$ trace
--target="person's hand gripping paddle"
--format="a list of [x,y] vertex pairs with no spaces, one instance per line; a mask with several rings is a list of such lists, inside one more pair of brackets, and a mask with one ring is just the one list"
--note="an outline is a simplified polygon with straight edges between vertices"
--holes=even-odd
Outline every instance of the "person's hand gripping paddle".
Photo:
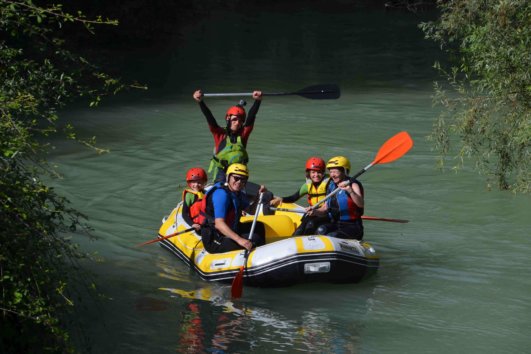
[[[245,251],[244,259],[243,263],[239,270],[239,271],[233,280],[231,290],[231,294],[232,298],[239,298],[242,296],[243,288],[243,279],[244,271],[247,265],[247,261],[250,253],[249,249]],[[253,235],[257,220],[259,214],[262,206],[263,193],[262,191],[259,195],[258,205],[255,212],[251,228],[248,238],[250,241]]]

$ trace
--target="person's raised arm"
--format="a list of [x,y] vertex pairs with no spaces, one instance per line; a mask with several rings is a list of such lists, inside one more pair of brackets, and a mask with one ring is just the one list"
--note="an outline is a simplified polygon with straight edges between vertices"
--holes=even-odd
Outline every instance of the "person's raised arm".
[[209,126],[215,127],[219,127],[214,117],[209,108],[208,108],[203,100],[204,95],[203,94],[202,90],[199,89],[194,92],[193,96],[194,100],[198,103],[202,112],[206,119]]
[[253,105],[249,111],[245,122],[245,126],[253,126],[256,118],[256,115],[259,109],[261,103],[262,97],[262,92],[260,91],[254,91],[253,93],[253,97],[254,101]]

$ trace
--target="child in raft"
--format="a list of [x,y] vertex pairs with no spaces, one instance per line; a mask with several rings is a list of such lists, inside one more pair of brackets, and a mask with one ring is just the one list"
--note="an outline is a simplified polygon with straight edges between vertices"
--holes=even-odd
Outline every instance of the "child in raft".
[[191,225],[196,231],[200,230],[201,226],[198,222],[201,208],[201,202],[205,194],[204,188],[207,182],[207,175],[204,169],[197,167],[193,167],[187,171],[186,176],[187,188],[184,189],[182,196],[183,206],[182,215],[187,224]]

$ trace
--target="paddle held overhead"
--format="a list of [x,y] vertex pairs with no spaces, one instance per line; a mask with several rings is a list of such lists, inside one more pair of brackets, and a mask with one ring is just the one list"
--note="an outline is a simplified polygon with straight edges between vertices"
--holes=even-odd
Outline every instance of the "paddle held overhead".
[[[297,91],[293,92],[262,93],[263,96],[281,96],[296,95],[310,99],[338,99],[340,96],[340,90],[338,85],[334,84],[321,84],[319,85],[315,85],[309,86]],[[203,96],[206,97],[248,97],[252,96],[252,92],[243,92],[241,93],[204,93]]]

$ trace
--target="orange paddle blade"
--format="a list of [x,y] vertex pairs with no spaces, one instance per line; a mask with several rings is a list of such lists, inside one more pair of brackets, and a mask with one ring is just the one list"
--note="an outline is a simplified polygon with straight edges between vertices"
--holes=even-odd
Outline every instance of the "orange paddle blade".
[[395,135],[385,142],[381,147],[375,159],[371,164],[383,164],[391,162],[401,157],[409,151],[413,146],[413,140],[407,132],[403,131]]
[[243,290],[243,282],[244,266],[241,266],[239,271],[233,280],[232,284],[231,293],[232,298],[241,298]]

